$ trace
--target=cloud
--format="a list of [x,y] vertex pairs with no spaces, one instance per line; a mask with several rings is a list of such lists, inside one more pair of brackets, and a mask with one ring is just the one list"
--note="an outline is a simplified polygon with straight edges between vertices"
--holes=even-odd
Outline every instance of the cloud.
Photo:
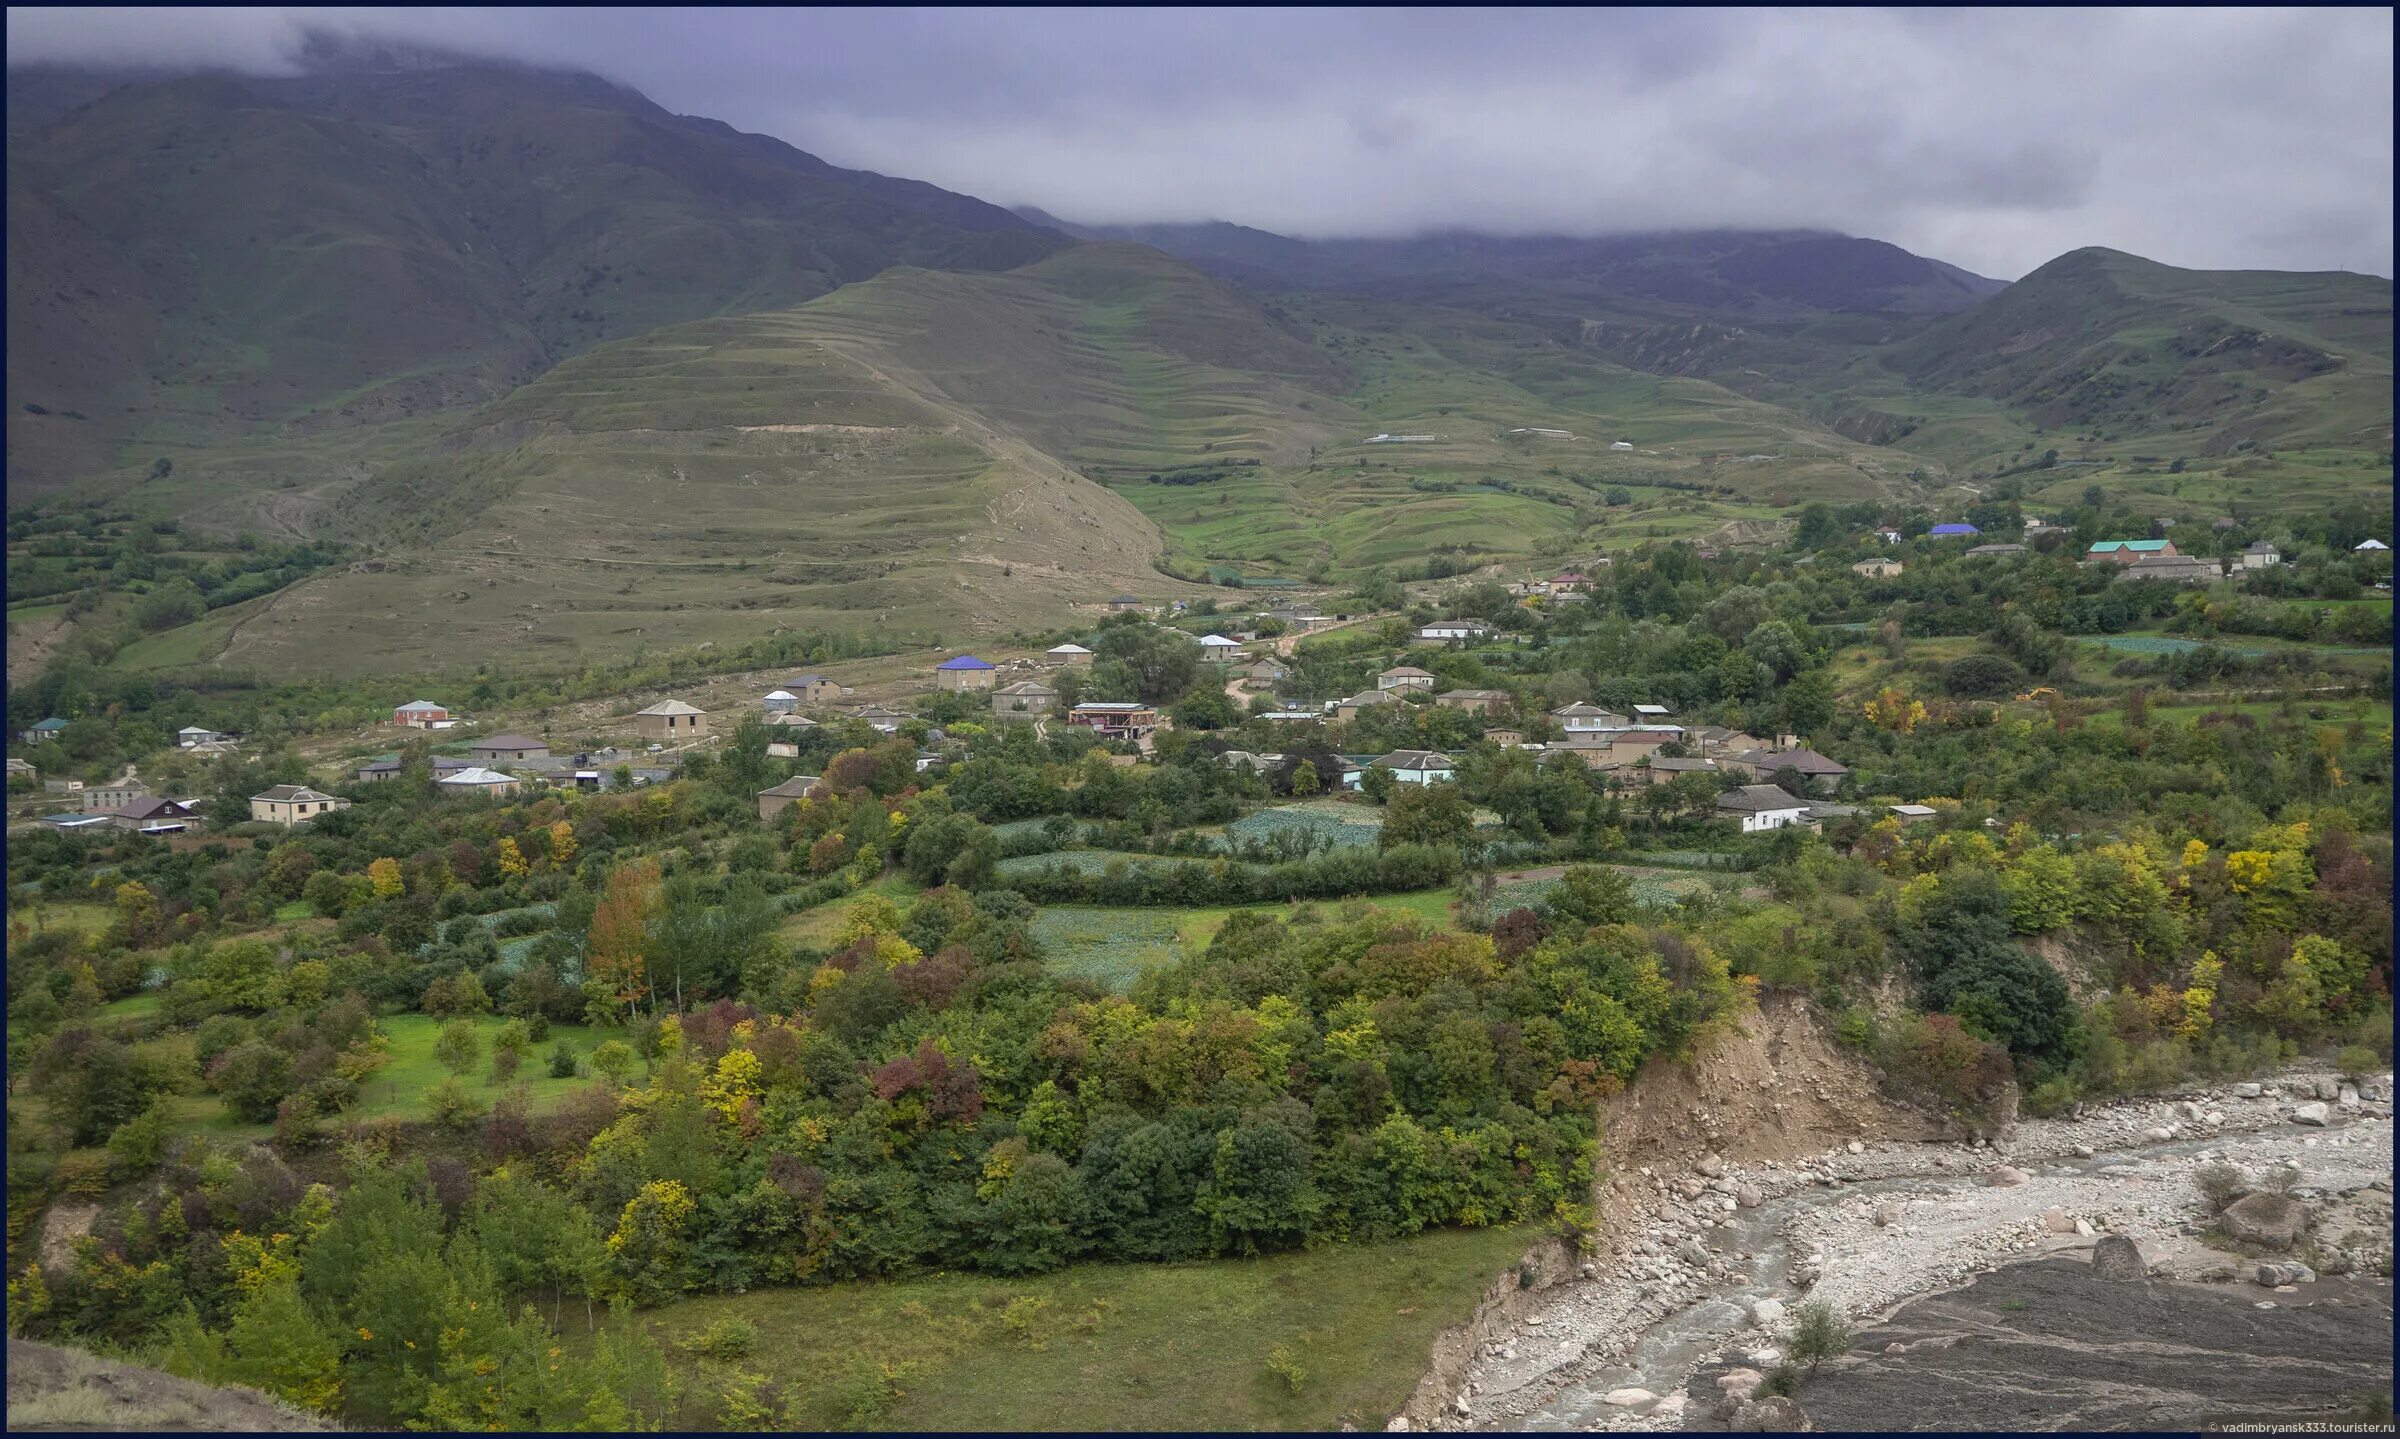
[[1991,275],[2014,276],[2068,249],[2096,243],[2195,267],[2392,270],[2392,16],[2389,10],[1605,11],[1371,11],[53,10],[9,10],[10,61],[288,68],[312,28],[595,70],[674,108],[772,134],[823,157],[1092,222],[1220,219],[1309,236],[1409,233],[1431,227],[1574,234],[1702,226],[1812,226],[1880,237]]

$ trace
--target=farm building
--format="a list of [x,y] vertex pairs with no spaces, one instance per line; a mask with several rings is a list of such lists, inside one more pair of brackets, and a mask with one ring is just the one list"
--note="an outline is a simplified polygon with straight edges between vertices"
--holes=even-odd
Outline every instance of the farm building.
[[707,733],[707,715],[698,708],[680,700],[664,700],[632,715],[638,733],[645,738],[658,741],[689,740]]

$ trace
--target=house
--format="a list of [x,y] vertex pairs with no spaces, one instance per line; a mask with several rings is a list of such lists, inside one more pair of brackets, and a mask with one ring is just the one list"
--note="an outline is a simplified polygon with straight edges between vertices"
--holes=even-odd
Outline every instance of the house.
[[2213,583],[2223,576],[2214,560],[2195,556],[2173,555],[2146,555],[2123,567],[2117,578],[2120,582],[2137,581],[2162,581],[2189,585]]
[[74,812],[45,815],[42,822],[60,830],[80,830],[106,826],[112,823],[113,816],[105,812],[78,811]]
[[494,796],[504,796],[516,793],[521,783],[516,777],[481,766],[469,766],[435,780],[437,790],[444,794],[472,794]]
[[2122,565],[2130,565],[2147,556],[2173,556],[2179,553],[2171,541],[2162,539],[2144,539],[2140,540],[2107,540],[2095,542],[2087,551],[2087,559],[2094,561],[2105,561]]
[[1525,744],[1525,736],[1522,730],[1511,728],[1487,728],[1481,737],[1486,741],[1504,747],[1516,747]]
[[1373,761],[1372,766],[1390,771],[1396,783],[1422,786],[1438,782],[1450,782],[1453,778],[1453,762],[1449,756],[1436,752],[1405,750],[1390,753]]
[[192,749],[200,745],[222,743],[228,739],[226,735],[198,726],[188,726],[177,731],[176,736],[178,747],[184,749]]
[[1933,807],[1921,804],[1896,804],[1888,807],[1890,812],[1904,826],[1936,818],[1940,812]]
[[1815,751],[1786,744],[1776,749],[1756,749],[1720,756],[1721,762],[1729,771],[1761,779],[1768,778],[1786,768],[1793,769],[1820,792],[1831,792],[1849,772],[1846,767]]
[[1077,644],[1067,643],[1046,650],[1046,658],[1054,664],[1088,666],[1093,662],[1094,651]]
[[1480,621],[1462,620],[1444,620],[1422,627],[1417,633],[1418,641],[1426,643],[1466,643],[1480,640],[1493,633],[1493,627]]
[[1765,747],[1765,742],[1746,733],[1721,726],[1712,725],[1699,727],[1691,733],[1702,755],[1733,753]]
[[1131,702],[1088,702],[1074,707],[1065,716],[1067,723],[1087,727],[1105,736],[1138,738],[1156,729],[1159,723],[1158,711],[1152,706]]
[[2001,557],[2021,555],[2028,552],[2027,547],[2020,543],[2005,542],[1974,546],[1964,552],[1967,557]]
[[1546,582],[1546,592],[1554,596],[1581,590],[1589,586],[1591,581],[1589,577],[1576,572],[1570,572],[1553,577]]
[[49,717],[35,724],[28,730],[20,734],[20,739],[28,745],[44,743],[57,737],[67,726],[67,721],[57,717]]
[[1267,754],[1236,750],[1227,750],[1218,757],[1220,764],[1229,771],[1240,773],[1265,774],[1283,758],[1281,754]]
[[1896,577],[1904,572],[1904,564],[1898,560],[1880,559],[1871,559],[1851,565],[1852,571],[1864,577],[1878,579]]
[[1435,697],[1435,703],[1441,707],[1488,715],[1504,710],[1512,704],[1512,696],[1506,691],[1486,689],[1460,689],[1442,693]]
[[448,727],[452,720],[445,707],[430,701],[415,700],[394,709],[392,723],[397,726],[430,729]]
[[1853,818],[1861,813],[1860,807],[1853,805],[1820,802],[1807,805],[1803,816],[1811,828],[1821,833],[1823,823]]
[[198,826],[201,822],[197,812],[178,801],[150,796],[141,796],[109,813],[110,822],[117,828],[145,834],[179,833]]
[[6,776],[10,783],[22,779],[30,780],[38,777],[38,769],[23,759],[11,757],[6,760]]
[[1672,714],[1671,707],[1657,703],[1647,703],[1631,706],[1638,722],[1651,723],[1662,721]]
[[1587,702],[1577,702],[1552,711],[1549,717],[1571,736],[1625,727],[1629,722],[1626,716],[1607,711]]
[[2275,545],[2263,540],[2250,543],[2241,553],[2238,560],[2239,568],[2244,571],[2256,571],[2280,565],[2283,558]]
[[921,775],[929,770],[947,763],[946,758],[939,753],[920,750],[914,758],[914,772]]
[[196,742],[189,747],[189,753],[198,756],[205,756],[229,754],[238,752],[239,744],[236,740],[228,738],[211,741]]
[[632,715],[638,733],[647,739],[664,742],[697,738],[707,733],[707,715],[698,708],[679,700],[665,700]]
[[476,740],[470,747],[470,755],[477,760],[528,760],[545,758],[550,754],[547,742],[514,733],[508,733]]
[[1746,785],[1718,796],[1715,807],[1721,817],[1738,818],[1743,833],[1754,833],[1797,825],[1814,828],[1806,813],[1807,803],[1772,785]]
[[1431,691],[1436,679],[1432,673],[1412,666],[1399,666],[1379,673],[1377,680],[1377,689],[1386,691],[1411,689]]
[[385,754],[358,766],[354,771],[355,780],[362,783],[375,783],[386,782],[397,777],[403,768],[403,761],[396,754]]
[[993,710],[996,718],[1029,720],[1055,709],[1060,693],[1054,688],[1036,681],[1027,680],[996,690],[993,700]]
[[1980,535],[1980,530],[1972,524],[1958,523],[1944,523],[1935,525],[1929,531],[1930,538],[1948,538]]
[[1640,771],[1644,782],[1653,785],[1664,783],[1686,773],[1705,773],[1714,775],[1722,772],[1716,760],[1701,758],[1671,758],[1653,753]]
[[1108,607],[1111,611],[1120,612],[1138,611],[1145,607],[1145,602],[1139,598],[1129,595],[1120,595],[1108,600]]
[[1392,691],[1378,689],[1333,702],[1331,709],[1337,722],[1347,722],[1356,718],[1360,711],[1370,706],[1400,703],[1398,695]]
[[761,700],[762,711],[765,715],[774,716],[796,713],[800,703],[799,697],[787,689],[779,689],[768,692]]
[[819,781],[819,776],[795,775],[772,787],[758,791],[755,796],[761,821],[770,821],[795,801],[806,796]]
[[1635,448],[1631,441],[1621,439],[1611,442],[1610,449],[1615,452],[1630,452]]
[[477,767],[472,759],[456,755],[432,755],[429,762],[432,775],[437,780],[447,775],[455,774],[465,769]]
[[1902,537],[1899,531],[1895,529],[1886,528],[1875,530],[1875,536],[1887,544],[1898,544]]
[[935,667],[936,688],[948,692],[984,691],[992,689],[996,682],[996,666],[973,655],[960,655],[945,661]]
[[854,711],[855,716],[880,733],[888,734],[896,732],[900,725],[913,717],[907,713],[878,705],[869,705]]
[[1269,685],[1277,684],[1291,676],[1290,667],[1277,658],[1263,657],[1235,672],[1254,682]]
[[2385,551],[2390,547],[2384,543],[2371,537],[2362,541],[2354,547],[2354,552]]
[[151,797],[148,785],[137,778],[130,777],[87,787],[83,793],[83,808],[93,811],[115,811]]
[[782,689],[794,695],[805,705],[818,706],[829,705],[851,693],[850,687],[841,685],[822,674],[810,673],[796,677],[783,685]]
[[281,784],[250,798],[252,821],[278,824],[287,827],[308,823],[324,814],[350,807],[350,801],[325,794],[303,785]]
[[1239,654],[1242,647],[1240,642],[1222,635],[1212,633],[1201,637],[1198,641],[1206,658],[1219,661],[1227,660]]

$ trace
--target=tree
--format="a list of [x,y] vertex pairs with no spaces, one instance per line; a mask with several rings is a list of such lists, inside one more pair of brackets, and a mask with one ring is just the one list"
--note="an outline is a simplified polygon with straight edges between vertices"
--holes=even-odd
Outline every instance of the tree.
[[614,1083],[621,1086],[640,1060],[631,1047],[621,1040],[609,1039],[595,1046],[590,1057],[592,1066]]
[[1294,769],[1291,781],[1291,792],[1295,797],[1306,798],[1319,794],[1322,785],[1313,761],[1303,760]]
[[394,859],[387,857],[371,861],[367,872],[373,897],[377,899],[388,899],[397,897],[403,893],[405,887],[398,862]]
[[587,986],[601,1011],[628,1018],[649,992],[646,978],[649,925],[659,909],[659,869],[654,858],[617,865],[611,872],[605,894],[595,908],[586,948]]
[[1796,1309],[1796,1321],[1789,1347],[1789,1358],[1812,1373],[1826,1360],[1847,1353],[1853,1345],[1853,1335],[1849,1323],[1828,1301],[1813,1298]]
[[477,1063],[482,1049],[481,1037],[473,1020],[457,1019],[444,1026],[436,1038],[434,1055],[438,1062],[454,1074],[463,1075]]
[[504,836],[497,843],[497,869],[504,880],[517,879],[526,876],[531,868],[514,838]]
[[1552,914],[1584,927],[1624,923],[1632,919],[1637,908],[1631,880],[1620,871],[1606,866],[1582,865],[1568,868],[1545,901]]
[[2014,693],[2024,679],[2023,672],[2010,660],[1996,655],[1972,654],[1950,663],[1943,671],[1943,684],[1946,691],[1955,696],[1970,698],[1987,698]]
[[230,1113],[248,1122],[261,1123],[272,1121],[281,1102],[292,1090],[292,1057],[283,1049],[252,1039],[230,1049],[210,1067],[209,1075]]
[[1378,843],[1384,850],[1400,845],[1460,846],[1472,837],[1474,830],[1473,814],[1455,783],[1398,784],[1387,807]]

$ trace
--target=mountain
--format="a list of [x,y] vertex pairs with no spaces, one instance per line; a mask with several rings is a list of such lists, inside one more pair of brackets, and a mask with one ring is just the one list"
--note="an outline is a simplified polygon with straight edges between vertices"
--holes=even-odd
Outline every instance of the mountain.
[[838,168],[778,141],[670,112],[598,77],[452,59],[368,67],[326,58],[293,77],[152,76],[106,87],[70,72],[12,73],[9,146],[9,491],[12,503],[123,459],[127,443],[185,444],[280,430],[306,431],[397,418],[493,398],[591,346],[681,320],[787,306],[899,265],[998,271],[1039,259],[1069,242],[1002,209],[919,182]]
[[1705,231],[1593,237],[1500,236],[1460,230],[1401,239],[1302,240],[1224,222],[1117,226],[1070,225],[1040,211],[1020,210],[1020,215],[1066,234],[1147,244],[1244,285],[1262,289],[1363,291],[1420,300],[1452,300],[1498,286],[1533,286],[1586,302],[1735,316],[1782,317],[1811,310],[1946,314],[1967,310],[2005,285],[1880,241],[1809,231]]

